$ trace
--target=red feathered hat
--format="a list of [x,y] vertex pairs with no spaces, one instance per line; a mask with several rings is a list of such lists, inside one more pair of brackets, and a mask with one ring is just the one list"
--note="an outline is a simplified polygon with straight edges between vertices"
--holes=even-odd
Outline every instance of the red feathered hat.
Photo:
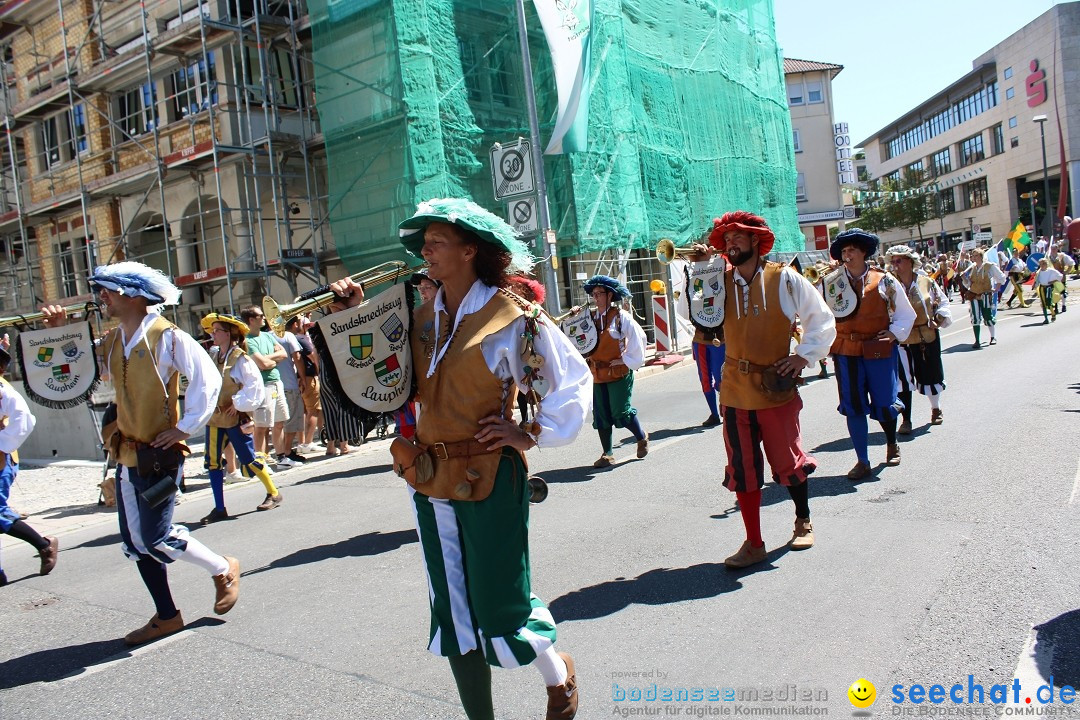
[[536,304],[543,304],[546,297],[546,289],[541,283],[534,279],[519,275],[508,278],[511,288],[525,299]]
[[713,229],[708,238],[709,244],[722,252],[726,252],[726,244],[723,238],[725,232],[732,230],[743,230],[757,237],[759,242],[759,256],[764,256],[772,250],[775,240],[774,234],[769,228],[764,218],[742,210],[725,213],[721,218],[713,219]]

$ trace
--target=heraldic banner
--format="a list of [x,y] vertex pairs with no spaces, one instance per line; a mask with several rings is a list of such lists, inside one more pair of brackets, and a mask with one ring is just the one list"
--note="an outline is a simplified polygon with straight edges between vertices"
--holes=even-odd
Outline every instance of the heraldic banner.
[[397,411],[411,398],[414,384],[413,364],[409,342],[409,331],[412,320],[412,286],[402,282],[395,285],[358,306],[329,315],[316,322],[312,337],[326,370],[326,378],[332,391],[366,413],[379,414]]
[[18,337],[17,353],[27,395],[38,404],[55,409],[64,409],[77,406],[86,400],[98,384],[99,374],[91,325],[88,320],[57,328],[21,331]]

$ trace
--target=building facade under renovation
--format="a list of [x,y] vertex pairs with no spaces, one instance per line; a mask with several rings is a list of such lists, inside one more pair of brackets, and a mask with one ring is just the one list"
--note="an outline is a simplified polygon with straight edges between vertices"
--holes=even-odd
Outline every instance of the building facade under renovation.
[[[513,209],[536,197],[495,198],[491,147],[529,137],[524,61],[513,3],[477,0],[10,0],[0,5],[0,108],[7,131],[0,147],[0,318],[33,312],[44,304],[78,305],[91,299],[86,279],[92,266],[120,259],[136,259],[169,273],[183,290],[183,302],[169,317],[191,332],[208,311],[235,312],[269,294],[283,302],[334,277],[403,256],[395,228],[425,198],[464,194],[515,223]],[[645,327],[652,326],[645,288],[651,278],[667,276],[652,252],[661,237],[683,246],[701,237],[715,216],[739,207],[761,213],[777,231],[777,251],[802,249],[795,200],[795,167],[781,56],[775,40],[772,0],[721,2],[591,0],[587,149],[545,157],[548,200],[559,268],[555,277],[563,306],[580,299],[580,278],[598,271],[627,276]],[[540,133],[545,142],[552,130],[558,103],[549,49],[532,3],[526,12]]]

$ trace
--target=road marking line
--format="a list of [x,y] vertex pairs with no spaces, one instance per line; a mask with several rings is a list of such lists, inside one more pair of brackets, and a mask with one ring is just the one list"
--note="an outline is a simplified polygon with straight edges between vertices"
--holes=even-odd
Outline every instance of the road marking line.
[[1080,497],[1080,462],[1078,462],[1078,466],[1076,476],[1075,476],[1073,489],[1068,502],[1068,506],[1073,506]]
[[82,669],[78,669],[56,681],[58,683],[63,683],[81,679],[108,669],[124,661],[152,651],[187,637],[193,636],[193,630],[183,630],[175,634],[150,643],[129,650],[125,650],[99,662]]
[[[1050,667],[1053,659],[1054,651],[1054,646],[1046,641],[1036,642],[1036,630],[1033,626],[1028,634],[1023,649],[1020,654],[1013,677],[1020,681],[1022,695],[1019,699],[1019,703],[1014,703],[1010,688],[1008,705],[1037,706],[1038,704],[1035,694],[1039,687],[1050,684],[1039,669],[1039,665]],[[1025,702],[1026,698],[1031,698],[1031,704]]]
[[[966,332],[972,332],[972,327],[971,325],[949,333],[942,333],[941,336],[942,339]],[[1009,320],[1020,319],[1029,319],[1028,316],[1012,315],[1004,316],[997,319],[998,323]]]

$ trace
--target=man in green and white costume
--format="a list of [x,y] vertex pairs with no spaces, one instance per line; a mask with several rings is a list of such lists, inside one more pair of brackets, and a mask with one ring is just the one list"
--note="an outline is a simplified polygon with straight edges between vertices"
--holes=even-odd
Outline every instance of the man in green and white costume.
[[[506,289],[509,276],[528,273],[534,264],[530,252],[505,222],[467,199],[434,199],[420,204],[415,214],[399,226],[404,248],[429,263],[428,276],[443,283],[434,300],[416,310],[410,337],[421,407],[415,439],[434,459],[434,478],[409,488],[428,579],[431,614],[430,652],[449,658],[464,709],[471,720],[493,719],[490,666],[511,668],[532,664],[541,672],[548,694],[546,719],[573,719],[579,703],[573,658],[554,649],[556,624],[542,601],[532,593],[528,541],[529,493],[524,452],[533,446],[554,447],[571,443],[591,410],[592,380],[588,367],[569,339],[536,308]],[[519,390],[538,404],[535,421],[522,430],[510,414]],[[331,286],[350,306],[360,303],[363,291],[347,277]]]

